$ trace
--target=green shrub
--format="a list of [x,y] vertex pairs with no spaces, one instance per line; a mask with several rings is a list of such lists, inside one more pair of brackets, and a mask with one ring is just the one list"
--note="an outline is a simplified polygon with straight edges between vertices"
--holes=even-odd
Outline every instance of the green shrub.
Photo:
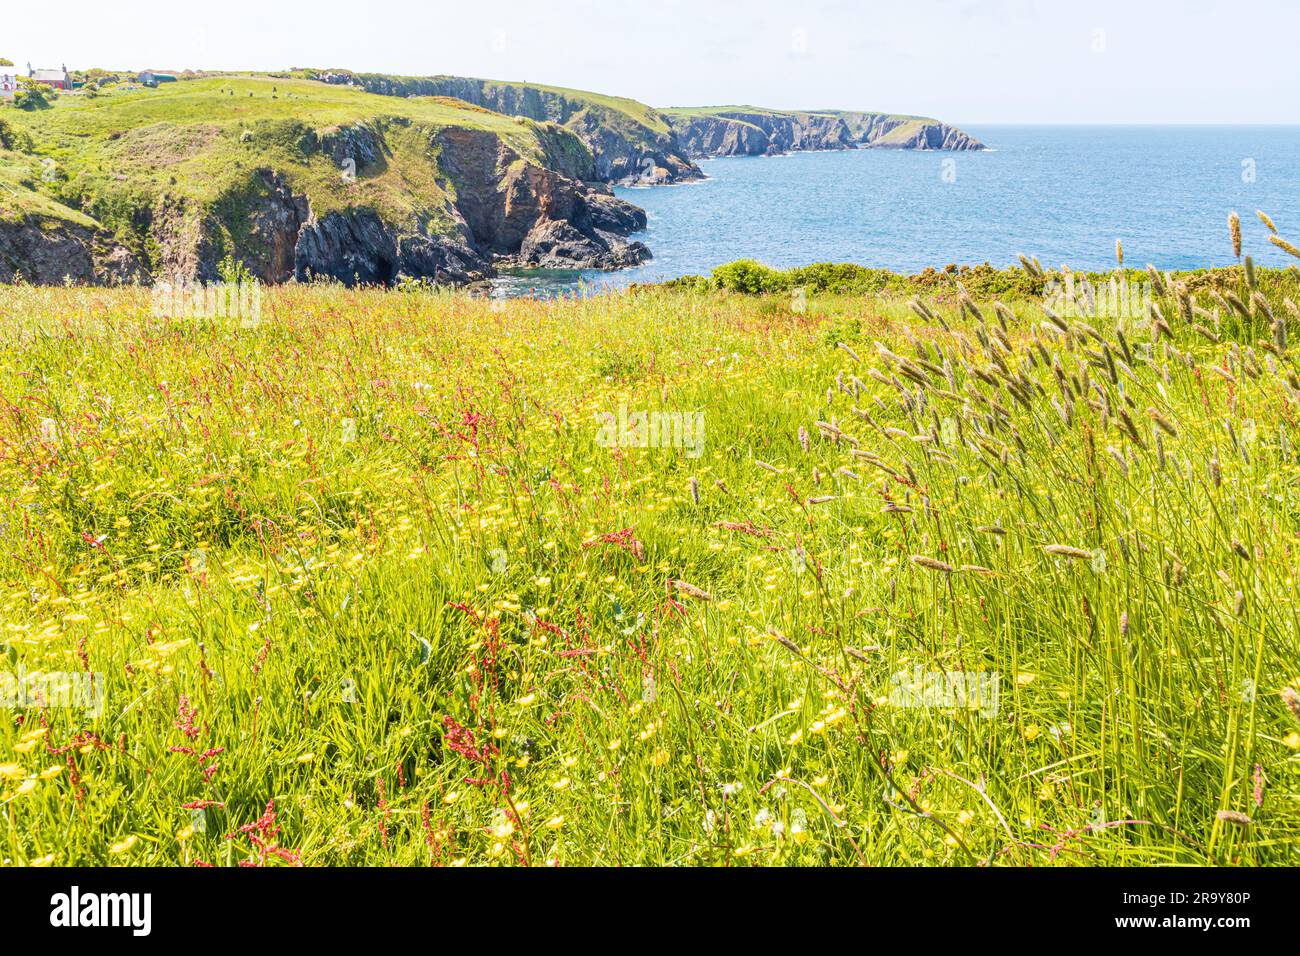
[[4,119],[0,117],[0,148],[21,152],[31,151],[33,143],[30,137],[25,131],[16,128]]
[[[667,287],[689,292],[702,293],[713,291],[715,287],[712,280],[708,277],[697,275],[686,275],[666,281],[663,285]],[[648,284],[646,288],[653,288],[653,284]]]
[[14,106],[22,110],[31,111],[49,109],[52,105],[50,101],[53,97],[49,88],[38,85],[30,85],[14,94]]
[[239,260],[228,254],[218,263],[218,272],[223,283],[234,284],[248,283],[254,281],[255,277],[250,269],[243,261]]
[[788,290],[791,286],[789,275],[749,259],[742,259],[715,268],[712,274],[714,285],[718,288],[748,294],[761,294],[778,292]]
[[854,264],[822,262],[791,270],[789,274],[791,287],[803,287],[810,293],[877,294],[898,283],[901,277],[882,269],[874,269]]

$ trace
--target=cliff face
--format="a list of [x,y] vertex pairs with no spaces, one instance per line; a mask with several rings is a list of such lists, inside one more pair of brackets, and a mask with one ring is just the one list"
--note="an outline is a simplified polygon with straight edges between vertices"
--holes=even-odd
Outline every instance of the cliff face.
[[[376,115],[333,126],[314,127],[295,121],[240,125],[212,134],[194,154],[196,162],[221,153],[229,179],[217,189],[199,192],[182,176],[169,176],[170,185],[150,192],[130,176],[138,170],[125,162],[112,166],[123,173],[98,183],[95,203],[76,211],[35,190],[39,183],[17,186],[30,198],[23,214],[0,216],[0,282],[11,282],[19,275],[33,284],[221,281],[227,258],[266,284],[327,278],[347,283],[389,284],[407,276],[457,286],[490,279],[500,265],[614,269],[649,259],[649,250],[628,235],[646,227],[645,213],[595,181],[593,156],[573,132],[555,125],[492,115],[491,125],[454,125],[442,119],[448,109],[476,121],[476,112],[462,104],[426,106],[440,122],[421,122],[406,115]],[[135,201],[127,218],[103,225],[86,213],[115,204],[128,195]]]
[[[480,129],[449,127],[414,131],[425,138],[428,162],[444,202],[439,215],[392,216],[361,205],[315,213],[308,195],[294,192],[276,169],[258,169],[257,187],[243,200],[244,218],[234,222],[207,216],[160,216],[155,219],[160,271],[171,279],[217,279],[220,244],[213,238],[222,231],[249,236],[235,258],[265,282],[327,278],[349,283],[388,284],[403,276],[428,279],[441,284],[461,285],[490,279],[501,265],[612,269],[649,259],[649,249],[626,236],[646,226],[644,211],[613,196],[607,186],[589,183],[524,157],[496,133]],[[389,123],[373,122],[306,134],[298,145],[307,154],[320,153],[361,180],[386,172],[394,157]],[[550,162],[579,174],[590,169],[590,157],[551,145],[540,153]]]
[[76,284],[118,285],[142,280],[146,275],[134,256],[102,230],[67,221],[40,216],[18,221],[0,221],[0,283],[13,283],[19,278],[30,284],[55,285],[70,281]]
[[509,116],[523,116],[539,122],[553,122],[573,132],[588,147],[595,161],[589,179],[616,184],[659,184],[700,179],[703,175],[686,153],[661,113],[632,101],[535,86],[453,76],[403,77],[374,74],[357,74],[346,71],[311,72],[314,77],[328,83],[353,85],[378,95],[450,97]]
[[490,278],[495,272],[490,259],[463,242],[429,234],[418,229],[396,229],[371,210],[358,209],[332,212],[318,219],[312,218],[300,229],[294,245],[294,270],[291,276],[300,281],[331,279],[346,283],[389,284],[401,275],[428,279],[440,284],[463,285]]
[[626,241],[626,234],[645,228],[646,218],[643,210],[614,197],[607,187],[589,184],[527,161],[490,134],[449,128],[438,135],[440,165],[454,191],[456,212],[468,241],[500,260],[513,264],[541,267],[572,267],[575,262],[594,268],[617,268],[649,259],[649,251],[642,243]]
[[933,119],[881,113],[830,111],[779,111],[748,107],[656,110],[631,100],[534,85],[449,76],[415,77],[309,70],[305,74],[328,83],[354,86],[375,94],[399,97],[435,96],[453,98],[500,113],[555,123],[575,133],[590,150],[594,161],[589,179],[624,185],[659,184],[686,181],[703,177],[693,159],[729,155],[768,155],[793,151],[862,148],[983,150],[983,144],[957,128]]
[[735,155],[770,155],[794,151],[872,148],[971,150],[984,149],[983,144],[959,129],[934,120],[885,114],[826,112],[780,112],[744,108],[697,110],[672,110],[667,112],[672,128],[688,154],[694,158]]

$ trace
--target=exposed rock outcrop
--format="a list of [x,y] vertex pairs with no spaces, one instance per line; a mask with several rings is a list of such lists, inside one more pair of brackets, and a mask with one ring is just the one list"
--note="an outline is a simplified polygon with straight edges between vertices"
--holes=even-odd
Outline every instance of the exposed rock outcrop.
[[300,282],[327,277],[345,283],[390,284],[400,275],[429,279],[438,284],[463,285],[490,278],[494,273],[491,263],[476,251],[463,243],[417,231],[402,233],[383,221],[374,211],[362,209],[331,213],[305,224],[298,236],[295,248],[295,276]]
[[[388,284],[406,276],[452,285],[472,284],[494,277],[497,265],[613,269],[643,261],[651,255],[644,244],[626,239],[627,234],[646,227],[644,211],[613,196],[609,187],[576,177],[591,173],[591,158],[572,133],[558,128],[540,130],[541,163],[527,160],[493,131],[452,126],[416,132],[446,198],[424,197],[430,203],[447,203],[441,226],[429,214],[396,220],[364,205],[332,210],[317,217],[305,195],[294,194],[279,171],[260,169],[254,196],[242,203],[250,215],[247,224],[225,223],[226,232],[246,233],[251,241],[240,246],[237,257],[254,275],[267,282],[329,278],[347,283]],[[387,136],[412,126],[404,117],[388,117],[304,134],[297,142],[305,157],[321,152],[346,175],[362,178],[383,175],[393,157]],[[217,269],[213,237],[221,230],[208,216],[186,219],[188,229],[164,228],[167,265],[182,276],[207,280]]]
[[173,282],[201,281],[210,283],[219,279],[219,249],[215,240],[221,226],[211,213],[184,199],[164,194],[155,202],[146,228],[156,250],[150,266],[152,274],[158,279]]
[[146,280],[147,276],[132,253],[116,243],[104,231],[66,221],[33,217],[17,222],[0,221],[0,283],[13,283],[20,275],[23,281],[34,284],[55,285],[70,281],[77,284],[119,285]]
[[626,234],[646,227],[645,211],[613,196],[608,187],[585,183],[527,161],[497,137],[484,131],[448,128],[437,135],[440,165],[454,191],[456,210],[473,245],[510,264],[544,267],[619,268],[649,259],[649,251],[642,243],[626,240]]
[[674,134],[657,137],[649,143],[639,142],[606,124],[598,114],[584,112],[569,121],[565,126],[574,131],[593,153],[595,178],[603,182],[625,185],[661,185],[703,179],[703,173],[686,154]]
[[925,150],[976,151],[986,149],[984,144],[964,131],[948,124],[932,120],[903,118],[873,114],[845,114],[844,118],[851,131],[855,145],[873,148]]
[[272,170],[259,170],[263,192],[250,217],[249,242],[243,257],[245,264],[256,275],[271,283],[285,282],[294,277],[298,270],[298,248],[303,227],[311,218],[310,206],[305,196],[295,195],[281,176]]
[[[650,257],[644,244],[626,239],[627,233],[645,228],[645,212],[614,197],[607,187],[567,176],[555,169],[525,160],[498,135],[488,130],[448,127],[429,133],[428,148],[448,198],[453,231],[449,233],[424,216],[413,221],[391,221],[372,208],[352,207],[315,216],[305,196],[293,194],[279,173],[263,169],[257,198],[250,204],[249,247],[238,256],[253,274],[267,282],[328,278],[346,283],[389,284],[404,276],[429,279],[440,284],[465,285],[493,277],[497,264],[563,268],[618,268]],[[299,145],[306,152],[323,151],[334,165],[360,177],[382,173],[392,152],[385,140],[384,123],[369,123],[328,130],[305,137]],[[191,243],[168,242],[167,249],[189,248],[189,275],[203,279],[215,266],[201,238],[209,232],[202,220],[190,227]],[[581,170],[583,160],[557,140],[544,151],[560,165]]]
[[[349,169],[352,174],[380,171],[385,165],[389,151],[384,140],[382,131],[376,124],[355,123],[348,125],[310,133],[300,141],[299,146],[306,153],[317,151],[328,155],[337,169]],[[407,125],[401,117],[389,117],[387,123]]]

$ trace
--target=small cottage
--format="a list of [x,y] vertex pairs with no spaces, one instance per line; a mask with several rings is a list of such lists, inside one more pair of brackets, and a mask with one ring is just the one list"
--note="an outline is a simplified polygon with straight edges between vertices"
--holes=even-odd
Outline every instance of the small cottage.
[[29,62],[28,67],[28,75],[32,82],[46,85],[59,90],[71,90],[73,86],[72,78],[65,65],[57,70],[47,69],[34,70]]

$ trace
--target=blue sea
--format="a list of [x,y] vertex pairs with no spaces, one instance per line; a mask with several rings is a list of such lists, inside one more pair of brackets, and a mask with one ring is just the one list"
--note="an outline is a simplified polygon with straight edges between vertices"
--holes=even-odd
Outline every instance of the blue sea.
[[1283,235],[1300,245],[1300,126],[966,126],[989,150],[957,153],[868,150],[798,153],[778,157],[722,158],[701,162],[708,179],[690,184],[617,190],[617,194],[648,211],[648,229],[639,235],[655,256],[641,267],[615,272],[529,272],[502,278],[496,295],[547,294],[616,287],[708,272],[718,264],[749,257],[782,269],[821,261],[850,262],[908,273],[952,263],[1014,265],[1020,252],[1037,257],[1045,265],[1095,270],[1113,267],[1115,239],[1123,240],[1126,264],[1172,270],[1233,262],[1226,221],[1232,209],[1242,216],[1245,249],[1261,264],[1284,265],[1296,261],[1271,245],[1254,211],[1260,208],[1272,217]]

